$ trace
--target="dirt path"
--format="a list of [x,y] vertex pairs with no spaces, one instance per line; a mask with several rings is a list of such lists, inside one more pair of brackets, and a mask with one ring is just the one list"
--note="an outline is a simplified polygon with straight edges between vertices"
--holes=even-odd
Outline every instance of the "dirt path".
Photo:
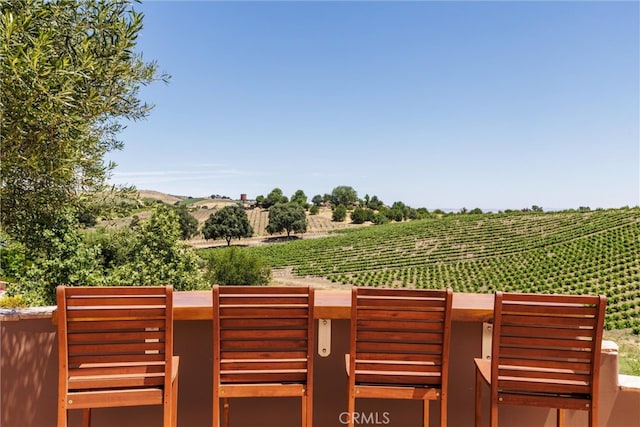
[[294,275],[292,271],[293,267],[285,267],[287,268],[273,269],[272,271],[273,277],[273,281],[279,284],[286,285],[310,285],[319,289],[350,289],[350,287],[337,283],[332,282],[324,277],[305,276],[303,277]]

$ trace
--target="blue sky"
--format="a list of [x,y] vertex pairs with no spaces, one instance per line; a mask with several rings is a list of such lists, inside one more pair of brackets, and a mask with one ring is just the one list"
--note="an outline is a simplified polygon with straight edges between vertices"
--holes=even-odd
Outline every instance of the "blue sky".
[[635,206],[640,204],[640,34],[638,2],[480,2],[377,2],[161,1],[136,6],[146,14],[137,49],[172,77],[169,84],[156,83],[141,90],[141,98],[157,105],[147,120],[129,124],[121,136],[126,148],[107,156],[118,164],[110,182],[188,196],[227,195],[231,197],[265,195],[278,186],[288,197],[301,188],[309,197],[330,192],[337,185],[353,186],[360,197],[376,195],[388,205],[396,201],[430,209],[516,209],[537,205],[549,209]]

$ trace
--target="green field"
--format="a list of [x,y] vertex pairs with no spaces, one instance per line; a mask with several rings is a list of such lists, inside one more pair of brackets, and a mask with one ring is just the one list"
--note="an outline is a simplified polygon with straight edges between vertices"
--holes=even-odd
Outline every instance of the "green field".
[[338,284],[381,287],[436,288],[450,287],[459,292],[491,292],[495,290],[544,293],[603,294],[608,297],[606,329],[632,329],[636,334],[640,333],[640,207],[589,211],[569,211],[545,213],[512,213],[469,215],[447,215],[437,218],[341,231],[320,239],[302,239],[291,242],[248,248],[270,262],[272,268],[293,267],[294,274],[304,277],[324,277]]

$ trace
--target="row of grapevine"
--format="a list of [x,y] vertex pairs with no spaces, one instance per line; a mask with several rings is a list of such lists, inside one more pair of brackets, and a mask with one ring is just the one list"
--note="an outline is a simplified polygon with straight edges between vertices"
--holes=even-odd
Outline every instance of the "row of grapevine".
[[605,294],[609,298],[607,328],[633,328],[640,333],[640,208],[580,212],[559,212],[555,213],[462,215],[378,226],[340,232],[325,239],[311,239],[250,249],[267,259],[274,268],[292,266],[296,275],[322,277],[347,285],[390,287],[441,288],[448,286],[459,292],[491,292],[495,290],[580,294]]

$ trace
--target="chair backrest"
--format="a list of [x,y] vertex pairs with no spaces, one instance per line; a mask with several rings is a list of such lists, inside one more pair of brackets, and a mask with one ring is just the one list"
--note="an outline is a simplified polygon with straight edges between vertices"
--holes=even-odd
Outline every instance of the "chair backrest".
[[60,392],[72,391],[126,388],[169,387],[172,368],[173,329],[172,286],[144,287],[69,287],[59,286],[57,290],[59,353],[60,373],[61,377]]
[[589,398],[597,396],[603,323],[605,314],[605,296],[544,295],[507,293],[497,292],[495,296],[492,355],[492,393],[530,394],[543,396],[547,394],[563,395],[569,397]]
[[272,383],[305,383],[311,385],[313,369],[314,333],[314,289],[310,287],[283,287],[221,286],[213,285],[213,356],[214,382],[231,384],[242,383],[249,384]]
[[428,386],[441,387],[444,394],[447,387],[450,339],[452,296],[452,290],[424,290],[361,288],[352,289],[350,372],[355,374],[355,383]]

